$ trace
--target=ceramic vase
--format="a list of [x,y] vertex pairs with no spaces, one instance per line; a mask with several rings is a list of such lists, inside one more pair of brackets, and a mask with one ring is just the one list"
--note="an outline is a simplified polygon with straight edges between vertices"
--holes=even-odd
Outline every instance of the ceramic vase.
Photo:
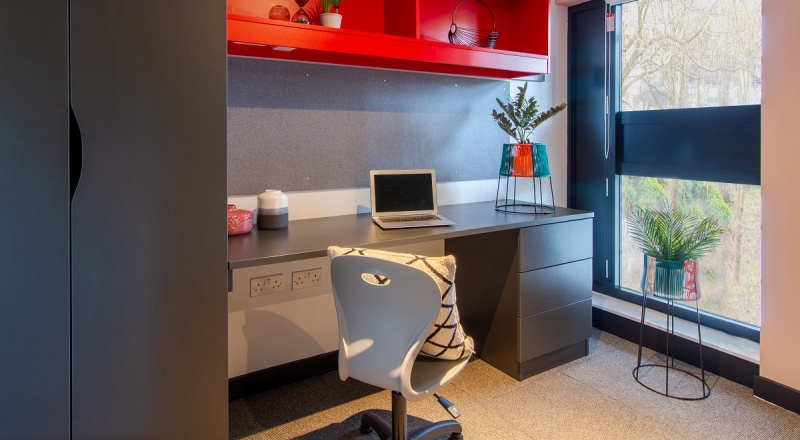
[[228,221],[228,236],[241,235],[251,232],[253,224],[253,213],[250,211],[236,208],[236,206],[232,204],[228,204],[227,207],[228,211],[227,215]]
[[288,196],[279,190],[269,189],[258,195],[257,210],[257,227],[260,229],[280,229],[288,227]]

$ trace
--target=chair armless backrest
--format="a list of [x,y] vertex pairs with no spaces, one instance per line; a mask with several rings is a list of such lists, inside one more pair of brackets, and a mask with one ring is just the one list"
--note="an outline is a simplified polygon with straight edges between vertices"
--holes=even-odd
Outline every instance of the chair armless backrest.
[[[408,384],[412,366],[439,311],[441,302],[437,285],[431,277],[419,269],[395,262],[358,255],[344,255],[333,258],[330,266],[339,328],[339,373],[342,380],[350,377],[386,389],[400,391],[403,380]],[[365,280],[362,274],[368,274],[367,279],[375,279],[374,274],[386,280],[383,284],[374,284]]]

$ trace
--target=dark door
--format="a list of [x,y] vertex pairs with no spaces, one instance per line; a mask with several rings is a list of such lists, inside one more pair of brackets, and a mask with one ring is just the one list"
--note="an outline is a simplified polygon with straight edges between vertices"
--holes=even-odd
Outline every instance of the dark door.
[[23,438],[60,439],[69,437],[70,276],[69,260],[68,109],[68,1],[32,2],[3,2],[0,8],[0,438],[17,439]]
[[614,194],[613,147],[609,152],[609,159],[605,159],[605,148],[604,35],[605,2],[598,0],[569,8],[568,106],[570,122],[569,129],[568,207],[594,212],[593,234],[594,238],[593,261],[593,277],[595,289],[606,280],[606,247],[610,244],[607,238],[613,218],[607,209],[606,177],[609,185],[608,194]]
[[138,439],[217,439],[227,437],[227,319],[226,172],[226,46],[225,3],[217,0],[139,0],[135,1],[71,0],[70,41],[71,100],[82,138],[82,173],[72,204],[73,323],[72,404],[73,437],[77,439],[133,438]]

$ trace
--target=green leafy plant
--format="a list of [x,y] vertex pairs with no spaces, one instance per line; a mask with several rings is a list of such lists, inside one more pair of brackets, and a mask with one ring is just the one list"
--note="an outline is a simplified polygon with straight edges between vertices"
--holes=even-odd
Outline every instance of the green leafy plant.
[[322,9],[322,13],[326,13],[330,12],[330,9],[333,8],[335,9],[335,13],[338,13],[338,9],[343,0],[320,0],[321,7]]
[[632,238],[645,254],[657,259],[671,261],[678,261],[695,260],[711,251],[720,241],[721,236],[724,232],[717,220],[708,218],[701,219],[679,210],[677,206],[664,200],[656,210],[637,206],[628,221],[628,228]]
[[538,104],[535,97],[526,98],[528,83],[526,82],[523,87],[518,87],[519,91],[514,98],[505,103],[498,98],[496,99],[502,111],[502,113],[493,108],[492,115],[500,128],[511,136],[519,143],[530,143],[530,137],[538,126],[550,118],[554,116],[566,108],[566,103],[553,107],[541,114],[538,110]]

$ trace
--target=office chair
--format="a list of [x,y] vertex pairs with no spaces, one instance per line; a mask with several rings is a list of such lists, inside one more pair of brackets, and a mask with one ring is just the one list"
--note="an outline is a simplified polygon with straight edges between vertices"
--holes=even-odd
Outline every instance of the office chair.
[[417,401],[431,395],[454,378],[467,364],[469,355],[457,360],[441,360],[418,356],[421,348],[432,328],[441,306],[441,297],[436,282],[422,270],[401,263],[360,255],[339,255],[331,260],[331,273],[339,330],[339,375],[342,380],[352,377],[360,381],[392,391],[392,422],[391,426],[373,412],[367,412],[362,415],[360,431],[365,434],[375,431],[382,440],[430,439],[450,433],[450,440],[462,439],[461,426],[456,420],[439,421],[407,434],[407,401]]

